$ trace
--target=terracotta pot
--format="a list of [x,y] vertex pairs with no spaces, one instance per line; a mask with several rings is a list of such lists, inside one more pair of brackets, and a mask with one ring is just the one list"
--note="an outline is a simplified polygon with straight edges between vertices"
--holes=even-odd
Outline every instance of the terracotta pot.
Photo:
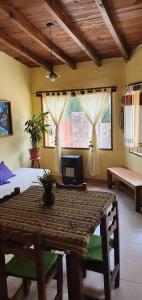
[[30,156],[31,160],[38,159],[40,159],[40,148],[31,148],[30,150],[29,148]]

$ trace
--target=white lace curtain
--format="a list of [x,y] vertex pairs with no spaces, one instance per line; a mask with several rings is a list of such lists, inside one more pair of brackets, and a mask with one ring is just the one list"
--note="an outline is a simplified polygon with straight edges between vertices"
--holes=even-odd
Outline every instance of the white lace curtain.
[[98,122],[100,122],[102,118],[106,108],[106,106],[111,95],[111,91],[112,90],[108,89],[106,91],[96,92],[94,89],[93,93],[88,93],[86,90],[84,94],[80,93],[82,92],[77,92],[77,96],[80,101],[82,107],[88,119],[92,126],[92,134],[90,143],[89,147],[88,164],[89,173],[91,176],[95,176],[99,174],[100,170],[99,156],[99,152],[97,140],[96,126]]
[[55,174],[59,175],[61,172],[61,150],[60,139],[59,124],[61,120],[62,116],[69,99],[70,94],[69,92],[64,95],[65,94],[54,93],[54,95],[51,94],[47,96],[43,94],[42,97],[43,101],[43,105],[44,109],[46,106],[48,110],[51,115],[52,118],[56,127],[55,141],[54,156],[54,170]]
[[141,90],[133,91],[131,87],[129,87],[124,98],[124,138],[125,146],[128,147],[132,148],[133,147],[137,147],[142,146],[142,111],[141,94]]

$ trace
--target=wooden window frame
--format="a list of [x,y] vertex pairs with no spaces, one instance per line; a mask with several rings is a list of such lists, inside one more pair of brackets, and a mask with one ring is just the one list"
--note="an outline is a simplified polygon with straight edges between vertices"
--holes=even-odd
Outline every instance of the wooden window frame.
[[[112,95],[112,91],[111,94],[111,148],[109,149],[105,148],[107,149],[103,148],[99,148],[100,151],[112,151],[113,149],[113,106]],[[62,147],[62,149],[73,150],[89,150],[89,147],[85,148],[81,147],[83,148],[79,147],[79,148],[70,147]],[[43,135],[44,148],[47,149],[53,149],[56,147],[54,146],[46,146],[45,143],[45,132]],[[43,105],[42,96],[40,97],[41,101],[41,110],[43,113]]]

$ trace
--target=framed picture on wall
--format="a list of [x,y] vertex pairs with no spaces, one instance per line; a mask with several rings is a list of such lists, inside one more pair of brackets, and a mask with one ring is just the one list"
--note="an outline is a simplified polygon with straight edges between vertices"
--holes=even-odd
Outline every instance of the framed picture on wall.
[[5,136],[11,135],[13,134],[12,125],[11,110],[11,106],[10,102],[2,100],[0,100],[0,137]]

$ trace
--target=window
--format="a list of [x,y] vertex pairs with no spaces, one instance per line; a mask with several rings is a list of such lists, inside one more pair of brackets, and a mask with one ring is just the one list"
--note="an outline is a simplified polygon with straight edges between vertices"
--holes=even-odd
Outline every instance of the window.
[[[91,139],[92,127],[85,114],[82,108],[78,99],[74,96],[75,97],[70,97],[69,101],[62,118],[60,122],[60,128],[61,146],[64,148],[89,148],[89,144]],[[111,130],[112,132],[111,115],[111,96],[102,119],[101,123],[98,123],[96,130],[97,130],[98,144],[100,149],[112,149],[112,138]],[[54,123],[50,114],[48,116],[48,125],[50,123],[49,134],[45,134],[45,147],[54,147],[55,145],[54,140],[55,142],[55,127]],[[48,109],[44,108],[44,111]]]
[[[142,93],[140,93],[139,96],[139,107],[138,105],[139,109],[138,118],[136,119],[139,119],[138,128],[138,147],[136,147],[132,148],[132,152],[140,156],[142,156]],[[136,124],[136,120],[134,119],[135,124]]]
[[[131,152],[140,156],[142,156],[142,105],[139,105],[139,121],[140,123],[138,127],[139,127],[139,134],[138,132],[139,138],[139,146],[137,147],[133,147],[129,149],[130,151]],[[134,122],[136,122],[135,118],[134,117]]]
[[130,152],[134,153],[138,155],[142,156],[142,94],[140,89],[133,89],[129,91],[129,94],[124,97],[124,134],[125,146],[129,148]]

